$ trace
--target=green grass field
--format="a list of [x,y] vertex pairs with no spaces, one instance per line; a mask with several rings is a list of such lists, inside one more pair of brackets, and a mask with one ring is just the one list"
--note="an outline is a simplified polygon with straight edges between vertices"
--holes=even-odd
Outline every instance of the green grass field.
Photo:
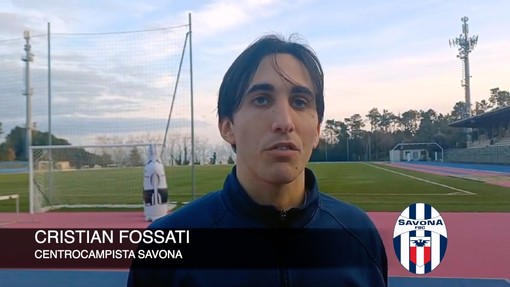
[[[432,205],[439,211],[489,211],[510,212],[510,190],[507,188],[469,180],[435,175],[399,169],[386,165],[358,163],[316,163],[308,165],[317,175],[321,191],[347,202],[355,204],[367,211],[401,211],[411,203],[424,202]],[[57,172],[52,181],[55,190],[53,200],[57,203],[118,203],[137,204],[141,203],[143,168],[106,169]],[[191,200],[191,167],[168,167],[166,171],[170,201],[184,202]],[[231,170],[232,166],[196,166],[196,198],[210,192],[221,188],[226,174]],[[0,174],[0,195],[19,193],[21,211],[28,211],[28,174]],[[15,211],[15,206],[13,200],[0,201],[0,211]],[[39,185],[49,184],[46,178],[37,178]],[[393,170],[403,174],[392,173],[388,170]]]

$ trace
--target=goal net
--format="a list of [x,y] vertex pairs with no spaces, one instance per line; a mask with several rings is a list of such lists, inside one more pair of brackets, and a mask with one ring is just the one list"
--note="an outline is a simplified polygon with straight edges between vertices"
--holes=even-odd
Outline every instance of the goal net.
[[148,160],[147,156],[148,144],[123,144],[121,145],[58,146],[32,146],[29,159],[30,163],[30,212],[44,212],[52,209],[71,208],[143,208],[143,187],[144,167]]
[[[61,33],[66,27],[53,26],[45,35],[38,28],[25,39],[21,37],[14,39],[0,40],[0,61],[2,68],[0,75],[0,94],[13,99],[28,92],[27,101],[11,100],[2,103],[5,108],[2,112],[4,130],[10,130],[16,126],[30,126],[33,132],[31,145],[88,145],[157,142],[164,143],[171,137],[190,137],[192,132],[192,88],[191,37],[190,24],[167,27],[142,30],[81,33]],[[25,55],[24,46],[30,47],[31,61],[20,61],[20,55]],[[23,150],[21,155],[17,152],[18,160],[28,160],[28,151]],[[19,112],[27,110],[27,114]]]
[[[63,207],[119,207],[142,206],[141,191],[143,180],[143,162],[146,156],[146,143],[157,143],[159,152],[171,153],[171,157],[162,159],[164,165],[186,165],[190,163],[194,138],[192,100],[191,23],[171,27],[140,30],[84,33],[61,33],[66,27],[48,26],[47,34],[27,33],[30,38],[0,41],[0,56],[6,59],[5,73],[0,73],[0,90],[7,95],[19,95],[24,81],[30,94],[31,104],[26,115],[18,113],[24,108],[25,102],[17,101],[17,105],[6,103],[4,130],[23,124],[32,129],[31,149],[23,152],[17,159],[30,159],[30,211],[34,212]],[[26,42],[33,59],[28,66],[18,58]],[[188,176],[193,176],[193,168]]]
[[49,114],[52,122],[52,134],[69,141],[72,145],[109,144],[153,142],[162,143],[167,132],[190,135],[192,120],[190,98],[191,94],[190,53],[188,25],[148,30],[82,34],[72,33],[51,33],[51,74],[52,108]]

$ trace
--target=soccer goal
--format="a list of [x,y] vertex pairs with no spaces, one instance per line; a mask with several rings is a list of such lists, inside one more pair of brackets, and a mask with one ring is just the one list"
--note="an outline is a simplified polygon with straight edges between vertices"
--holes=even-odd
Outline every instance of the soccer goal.
[[398,143],[393,149],[389,151],[390,162],[400,162],[404,161],[408,162],[419,161],[443,161],[444,156],[444,152],[442,147],[438,143],[434,142],[426,142],[424,143]]
[[30,213],[43,212],[54,209],[71,208],[143,208],[143,189],[144,167],[147,162],[147,149],[149,144],[121,144],[116,145],[62,146],[32,146],[29,157],[30,197]]
[[[143,171],[147,145],[133,143],[163,143],[158,148],[165,165],[191,165],[190,178],[194,178],[194,167],[196,154],[193,103],[191,28],[191,13],[188,23],[176,26],[141,30],[79,33],[59,33],[60,27],[55,27],[51,33],[49,23],[47,35],[30,37],[30,45],[36,60],[31,65],[28,91],[34,91],[34,111],[27,110],[27,118],[33,118],[38,125],[34,130],[39,136],[38,144],[47,142],[48,146],[32,146],[27,153],[30,158],[30,212],[38,212],[58,208],[142,207]],[[47,130],[47,140],[42,140],[43,130]],[[194,196],[194,180],[190,185]],[[163,153],[171,155],[168,159]]]

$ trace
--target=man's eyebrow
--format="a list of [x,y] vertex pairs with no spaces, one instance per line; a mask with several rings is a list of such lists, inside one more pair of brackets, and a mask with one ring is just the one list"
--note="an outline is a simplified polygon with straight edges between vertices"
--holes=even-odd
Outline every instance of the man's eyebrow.
[[313,92],[308,88],[303,86],[293,86],[291,90],[291,93],[296,94],[304,94],[308,95],[312,97],[314,96]]
[[261,91],[270,92],[274,91],[275,89],[273,86],[273,85],[267,83],[264,83],[260,84],[256,84],[250,87],[246,94],[248,94]]
[[[261,91],[266,92],[271,92],[275,91],[275,89],[273,85],[267,83],[264,83],[260,84],[256,84],[250,87],[246,94],[248,94]],[[312,97],[314,96],[313,92],[308,88],[303,86],[293,86],[291,90],[292,95],[293,94],[304,94],[308,95]]]

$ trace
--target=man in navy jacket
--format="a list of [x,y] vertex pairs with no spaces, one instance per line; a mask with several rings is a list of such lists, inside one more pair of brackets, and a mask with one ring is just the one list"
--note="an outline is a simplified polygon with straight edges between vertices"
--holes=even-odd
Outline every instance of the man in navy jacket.
[[[236,153],[236,165],[226,179],[222,189],[209,194],[150,224],[149,229],[193,229],[236,230],[240,229],[269,230],[285,230],[286,235],[267,234],[261,230],[256,240],[240,232],[237,247],[228,247],[211,239],[211,248],[224,248],[226,262],[229,252],[246,257],[246,266],[228,266],[228,262],[223,265],[176,268],[149,267],[136,260],[130,271],[127,286],[387,286],[387,259],[383,243],[377,230],[367,215],[360,209],[320,192],[315,174],[306,167],[313,149],[319,144],[320,128],[324,112],[324,76],[320,62],[311,48],[293,38],[286,40],[273,34],[259,39],[242,52],[227,71],[220,86],[218,103],[219,131]],[[250,268],[250,262],[258,268]]]

